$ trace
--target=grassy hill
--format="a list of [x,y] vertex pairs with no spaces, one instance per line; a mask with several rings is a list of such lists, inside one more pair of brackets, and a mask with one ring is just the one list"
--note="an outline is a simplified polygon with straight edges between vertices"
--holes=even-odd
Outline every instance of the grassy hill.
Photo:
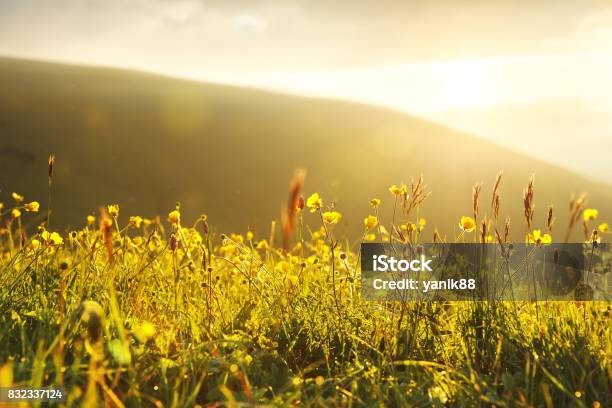
[[[334,199],[344,216],[342,226],[356,238],[364,216],[369,212],[368,199],[377,196],[383,199],[385,218],[390,218],[391,199],[387,186],[423,176],[432,193],[421,214],[429,219],[428,229],[437,225],[441,231],[451,232],[461,215],[471,213],[471,186],[476,182],[485,182],[481,207],[487,208],[491,186],[498,170],[504,169],[501,213],[512,217],[515,232],[522,228],[521,193],[531,174],[536,173],[536,220],[543,227],[547,204],[556,204],[559,230],[564,228],[570,193],[589,192],[590,205],[599,208],[605,218],[612,207],[612,193],[609,186],[589,181],[568,171],[519,154],[474,137],[426,121],[386,109],[338,101],[289,96],[244,88],[216,85],[123,70],[0,58],[0,186],[4,202],[13,189],[44,204],[46,197],[46,158],[53,151],[59,160],[53,202],[55,226],[82,226],[86,214],[107,203],[120,203],[123,218],[146,210],[145,216],[165,214],[180,200],[186,221],[206,212],[214,225],[226,231],[244,232],[248,227],[264,232],[286,199],[288,182],[295,168],[307,168],[306,193],[318,191],[328,203]],[[589,154],[577,148],[576,155]]]

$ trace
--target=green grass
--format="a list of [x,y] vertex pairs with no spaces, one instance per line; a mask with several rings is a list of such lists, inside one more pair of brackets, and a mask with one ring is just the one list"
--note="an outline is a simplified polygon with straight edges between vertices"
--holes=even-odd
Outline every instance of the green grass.
[[[603,407],[612,405],[612,338],[609,304],[584,302],[523,303],[501,302],[420,302],[410,303],[366,301],[360,297],[358,259],[354,244],[336,240],[338,225],[327,224],[312,231],[299,229],[288,252],[258,235],[221,235],[204,227],[204,218],[187,219],[183,215],[183,227],[162,222],[139,226],[118,224],[116,217],[102,216],[100,226],[87,226],[63,236],[63,244],[41,233],[22,239],[16,220],[10,221],[0,244],[0,367],[0,385],[62,385],[69,394],[67,406],[109,405],[186,407],[211,405],[342,406],[556,406]],[[298,218],[318,220],[319,216],[305,211]],[[397,226],[410,216],[398,210]],[[478,240],[476,232],[462,238]],[[413,243],[419,235],[409,235]]]

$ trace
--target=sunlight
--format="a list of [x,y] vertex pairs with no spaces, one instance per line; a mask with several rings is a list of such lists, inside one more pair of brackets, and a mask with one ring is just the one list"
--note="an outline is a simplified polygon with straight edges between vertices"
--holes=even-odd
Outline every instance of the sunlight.
[[446,102],[451,109],[466,109],[485,105],[489,105],[484,90],[484,85],[483,71],[478,63],[460,62],[458,63],[451,63],[444,69],[446,76],[444,80],[444,90]]

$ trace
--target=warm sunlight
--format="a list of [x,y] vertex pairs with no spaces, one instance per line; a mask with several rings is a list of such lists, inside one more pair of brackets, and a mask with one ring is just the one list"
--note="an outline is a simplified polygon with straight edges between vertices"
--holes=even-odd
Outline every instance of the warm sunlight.
[[450,109],[462,109],[487,106],[489,103],[484,92],[483,73],[478,64],[472,64],[463,62],[449,64],[448,69],[445,69],[446,73],[446,77],[444,81],[444,90],[446,94],[445,99]]

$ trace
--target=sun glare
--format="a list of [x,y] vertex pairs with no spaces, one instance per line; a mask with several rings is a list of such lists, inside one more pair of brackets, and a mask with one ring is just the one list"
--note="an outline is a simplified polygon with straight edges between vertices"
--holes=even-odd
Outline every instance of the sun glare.
[[484,80],[482,71],[477,64],[473,64],[464,62],[452,63],[445,68],[446,76],[444,83],[444,93],[446,97],[446,102],[451,109],[466,109],[487,104],[483,84]]

